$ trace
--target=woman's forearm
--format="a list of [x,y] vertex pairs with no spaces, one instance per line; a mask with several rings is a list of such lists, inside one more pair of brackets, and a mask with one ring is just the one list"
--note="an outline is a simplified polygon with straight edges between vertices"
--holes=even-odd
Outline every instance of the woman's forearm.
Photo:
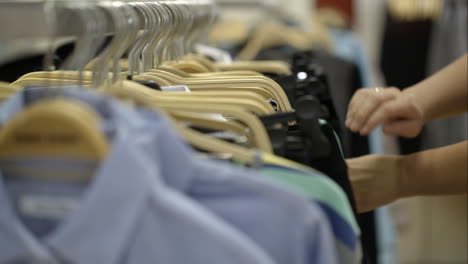
[[402,157],[401,162],[401,178],[400,182],[401,190],[401,196],[406,197],[424,195],[439,195],[462,194],[466,194],[468,187],[468,169],[467,165],[468,161],[468,140],[460,143],[436,149],[420,152]]
[[435,119],[454,115],[467,112],[468,102],[467,61],[468,57],[466,53],[465,55],[432,76],[409,88],[402,92],[411,96],[417,103],[420,106],[424,116],[424,121],[428,122]]

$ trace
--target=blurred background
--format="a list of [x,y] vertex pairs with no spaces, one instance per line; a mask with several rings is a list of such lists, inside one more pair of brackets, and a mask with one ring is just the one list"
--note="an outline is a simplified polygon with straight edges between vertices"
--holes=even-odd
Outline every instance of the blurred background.
[[[467,51],[467,1],[463,0],[281,0],[259,1],[247,0],[218,0],[220,12],[217,22],[209,36],[210,43],[228,50],[235,59],[282,59],[274,57],[275,52],[258,52],[247,49],[260,30],[270,27],[270,36],[280,35],[286,25],[287,29],[294,28],[298,34],[309,34],[314,41],[310,48],[327,52],[355,64],[360,73],[362,86],[368,87],[383,86],[393,86],[403,89],[416,83],[442,68]],[[413,198],[399,201],[387,207],[377,210],[374,215],[375,225],[371,227],[375,230],[376,256],[378,263],[388,263],[463,264],[468,262],[467,224],[467,196],[451,197]],[[467,139],[467,115],[435,121],[427,125],[420,136],[414,139],[407,139],[388,137],[378,131],[371,135],[371,153],[405,154],[458,142]],[[275,44],[270,44],[272,49],[285,43],[280,40]]]

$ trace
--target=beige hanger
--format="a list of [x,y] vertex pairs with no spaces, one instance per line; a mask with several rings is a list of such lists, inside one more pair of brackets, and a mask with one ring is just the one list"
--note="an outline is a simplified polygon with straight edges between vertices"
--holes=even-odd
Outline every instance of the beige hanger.
[[[66,71],[58,70],[56,71],[40,71],[32,72],[25,74],[18,79],[19,80],[34,78],[58,79],[63,79],[78,80],[81,74],[77,71]],[[84,80],[91,80],[92,78],[92,72],[88,71],[85,71],[81,73]]]
[[[78,80],[81,78],[80,77],[85,81],[92,81],[92,72],[88,71],[83,71],[81,75],[81,76],[79,71],[64,71],[58,70],[56,71],[40,71],[28,73],[20,77],[18,80],[41,78],[46,79],[51,79],[74,80]],[[120,75],[121,79],[126,77],[126,73],[122,72]],[[113,73],[109,73],[109,78],[112,78]]]
[[139,74],[141,75],[137,75],[133,76],[133,80],[138,81],[142,81],[146,80],[153,81],[159,85],[162,86],[171,86],[171,83],[164,79],[153,75],[143,74]]
[[228,153],[232,155],[233,160],[241,163],[246,165],[250,165],[254,164],[256,154],[255,151],[249,149],[245,149],[237,145],[233,144],[211,137],[207,136],[203,134],[187,128],[178,125],[177,128],[178,131],[185,140],[192,145],[199,149],[214,153]]
[[262,74],[257,72],[251,71],[235,71],[217,72],[197,73],[191,74],[179,69],[167,65],[163,65],[158,68],[158,70],[161,70],[166,71],[183,78],[222,78],[236,76],[242,77],[255,76],[263,76]]
[[218,97],[219,98],[192,97],[190,93],[186,93],[187,96],[178,95],[180,96],[171,96],[169,92],[167,97],[166,95],[159,96],[160,102],[159,100],[158,104],[165,103],[176,105],[192,104],[196,106],[213,105],[233,106],[248,112],[258,115],[267,115],[275,113],[271,106],[268,108],[266,108],[262,105],[257,104],[256,100],[246,99],[237,99]]
[[[240,99],[244,98],[247,99],[255,100],[255,103],[247,100],[242,101],[238,101],[239,104],[242,104],[253,112],[258,114],[262,114],[271,113],[272,109],[270,105],[266,101],[262,100],[254,95],[250,94],[238,94],[231,93],[229,94],[225,94],[225,96],[233,96]],[[60,84],[79,84],[78,80],[59,80],[61,79],[52,80],[44,78],[34,78],[30,77],[28,78],[24,78],[17,81],[16,84],[23,85],[47,85],[59,83]],[[185,97],[189,96],[191,97],[196,96],[200,98],[208,96],[217,96],[212,93],[205,93],[204,95],[192,93],[188,94],[178,94],[178,98],[174,97],[177,93],[165,93],[164,98],[181,101]],[[162,85],[170,85],[170,83],[156,77],[137,76],[134,80],[153,80]],[[91,85],[89,81],[84,81],[85,86],[90,87]],[[1,98],[7,97],[11,94],[9,93]],[[221,96],[217,95],[218,99]],[[38,71],[37,74],[41,74]],[[227,103],[225,100],[223,103]],[[192,101],[187,101],[188,103]]]
[[247,138],[247,142],[253,142],[253,135],[249,131],[250,129],[244,125],[234,120],[227,120],[223,121],[215,119],[209,115],[197,113],[190,112],[174,111],[167,111],[166,109],[166,113],[179,122],[188,123],[195,126],[202,128],[215,130],[220,131],[228,131],[240,136],[244,136]]
[[[71,85],[75,86],[80,84],[80,80],[62,79],[58,79],[36,78],[23,78],[25,79],[20,79],[12,83],[13,85],[17,86],[26,87],[24,86],[43,85],[49,86],[52,85],[58,85],[62,86]],[[91,85],[91,81],[83,81],[82,85],[85,87],[90,87]]]
[[241,71],[243,70],[260,72],[261,73],[284,74],[288,75],[292,74],[291,67],[287,63],[280,61],[237,61],[230,63],[216,63],[217,68],[221,71]]
[[218,71],[214,63],[205,57],[197,54],[189,53],[191,54],[186,54],[184,57],[185,60],[191,61],[195,61],[202,65],[206,68],[211,72],[215,72]]
[[195,61],[178,61],[178,62],[171,65],[170,66],[183,71],[187,73],[208,73],[211,71],[203,65]]
[[252,139],[253,147],[257,148],[268,153],[272,153],[272,148],[270,140],[265,128],[261,122],[258,117],[245,111],[232,106],[226,105],[205,105],[201,106],[197,105],[180,104],[164,103],[159,102],[154,104],[157,108],[161,108],[165,110],[172,111],[185,111],[203,113],[217,113],[221,114],[230,119],[233,119],[245,124],[250,128],[250,132],[253,134]]
[[207,91],[219,93],[217,94],[220,95],[225,92],[241,92],[243,91],[252,92],[259,95],[263,98],[267,100],[269,100],[274,99],[274,95],[269,91],[265,89],[258,87],[225,87],[221,88],[217,87],[199,87],[193,92],[196,93]]
[[247,125],[253,135],[253,144],[261,150],[271,153],[272,149],[271,144],[268,139],[268,135],[260,120],[254,115],[233,105],[205,104],[200,104],[174,103],[169,100],[165,101],[159,96],[161,93],[134,82],[126,81],[122,81],[118,86],[110,87],[104,91],[119,98],[132,100],[136,103],[143,106],[172,111],[177,111],[207,113],[218,113],[232,118]]
[[184,92],[164,92],[164,98],[175,100],[186,97],[202,99],[213,98],[217,100],[222,99],[229,99],[239,101],[248,100],[245,102],[252,102],[257,106],[262,108],[262,111],[265,111],[273,115],[274,111],[273,106],[266,100],[261,96],[253,92],[247,91],[228,91],[222,92],[214,91],[216,92],[210,91],[199,91],[195,92],[188,93]]
[[265,89],[269,91],[274,95],[274,99],[278,101],[281,111],[291,111],[292,108],[286,95],[283,89],[275,82],[267,77],[259,76],[247,78],[238,78],[214,79],[206,78],[208,79],[196,78],[198,79],[190,78],[181,78],[170,73],[157,70],[151,70],[145,74],[147,74],[156,76],[165,79],[174,85],[187,85],[190,89],[195,90],[198,88],[217,87],[217,88],[226,87],[260,87]]
[[245,135],[245,136],[249,135],[248,131],[249,129],[244,125],[234,120],[228,120],[224,121],[218,120],[211,118],[206,115],[202,115],[199,113],[188,112],[176,111],[168,111],[167,113],[172,117],[178,121],[187,122],[204,128],[223,131],[229,131],[239,135]]
[[93,161],[101,161],[106,157],[109,150],[108,143],[99,129],[100,116],[85,104],[68,99],[58,98],[42,100],[27,107],[12,118],[8,123],[4,125],[0,131],[0,158],[18,158],[39,156],[42,157],[63,157]]
[[11,90],[15,91],[21,89],[21,87],[19,86],[12,85],[11,83],[0,81],[0,91],[5,90]]

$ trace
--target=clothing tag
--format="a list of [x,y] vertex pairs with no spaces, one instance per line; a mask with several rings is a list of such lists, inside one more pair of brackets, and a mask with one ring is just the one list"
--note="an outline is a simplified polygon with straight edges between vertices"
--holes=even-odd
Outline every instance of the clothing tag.
[[200,54],[208,56],[212,58],[216,61],[219,62],[228,63],[232,63],[233,60],[230,54],[224,50],[209,46],[201,44],[196,44],[195,47],[196,52]]
[[183,85],[176,85],[174,86],[162,86],[160,87],[162,91],[167,92],[191,92],[191,91],[187,86]]
[[19,211],[22,215],[37,218],[57,220],[58,219],[62,219],[70,213],[77,206],[78,202],[76,199],[68,197],[47,196],[43,195],[24,195],[19,197],[18,203],[18,207]]

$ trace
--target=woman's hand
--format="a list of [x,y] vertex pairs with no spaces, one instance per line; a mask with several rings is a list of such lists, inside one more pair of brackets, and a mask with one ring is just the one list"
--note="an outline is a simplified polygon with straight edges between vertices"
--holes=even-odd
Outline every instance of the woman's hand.
[[349,105],[346,123],[346,126],[354,132],[358,132],[362,135],[367,135],[377,126],[382,124],[384,133],[392,135],[407,137],[416,137],[420,132],[425,122],[422,108],[418,105],[417,101],[411,93],[405,93],[394,87],[388,88],[371,88],[361,89],[355,93]]
[[390,203],[404,196],[402,179],[403,179],[401,166],[402,156],[374,155],[368,155],[357,158],[349,159],[347,161],[349,177],[351,182],[357,206],[358,212],[366,212]]

